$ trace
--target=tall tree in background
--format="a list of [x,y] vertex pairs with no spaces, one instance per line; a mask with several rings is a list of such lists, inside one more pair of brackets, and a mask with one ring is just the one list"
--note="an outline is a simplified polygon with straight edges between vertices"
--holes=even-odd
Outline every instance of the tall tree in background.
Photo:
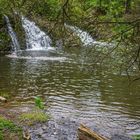
[[131,10],[132,0],[126,0],[125,3],[125,12],[126,14],[130,14],[131,12]]

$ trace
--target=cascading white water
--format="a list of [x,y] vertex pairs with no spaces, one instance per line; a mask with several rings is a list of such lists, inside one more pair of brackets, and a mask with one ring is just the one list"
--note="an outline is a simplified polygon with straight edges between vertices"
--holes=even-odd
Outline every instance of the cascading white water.
[[36,26],[35,23],[30,21],[26,18],[22,16],[22,24],[26,34],[26,40],[27,50],[43,50],[54,49],[51,46],[52,41],[51,40],[49,36],[44,32],[39,29],[40,28]]
[[94,40],[90,34],[85,31],[84,31],[79,28],[75,26],[70,26],[72,25],[65,24],[65,27],[73,31],[80,39],[84,46],[96,45],[103,46],[107,46],[111,45],[105,42],[101,42]]
[[[21,19],[22,23],[22,27],[23,27],[25,31],[26,41],[26,48],[27,49],[18,51],[16,50],[20,50],[16,48],[20,48],[19,45],[18,41],[10,23],[8,17],[5,17],[7,23],[8,29],[8,31],[12,39],[13,44],[14,48],[14,53],[6,56],[10,58],[21,59],[25,59],[29,60],[32,59],[37,60],[54,61],[63,61],[67,58],[63,57],[61,57],[57,52],[57,50],[53,47],[51,47],[51,44],[52,42],[49,36],[44,33],[46,32],[41,31],[35,24],[35,23],[30,21],[26,18],[22,16]],[[62,42],[58,42],[56,43],[61,43]],[[61,44],[57,44],[59,45]]]
[[85,46],[88,45],[92,45],[95,40],[90,36],[87,32],[83,31],[80,29],[78,27],[65,24],[66,27],[70,29],[79,37],[81,41]]
[[20,48],[20,47],[16,34],[13,29],[10,22],[8,17],[5,15],[4,17],[7,25],[8,31],[9,34],[12,40],[12,51],[15,52],[21,49]]

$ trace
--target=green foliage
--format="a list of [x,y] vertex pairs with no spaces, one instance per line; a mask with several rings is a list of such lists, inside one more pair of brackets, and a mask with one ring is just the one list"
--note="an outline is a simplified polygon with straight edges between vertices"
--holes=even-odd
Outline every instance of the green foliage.
[[22,123],[23,121],[23,123],[28,125],[32,125],[39,122],[42,123],[42,122],[46,122],[50,117],[46,114],[40,110],[36,110],[34,111],[21,114],[19,118]]
[[[105,15],[113,18],[117,18],[122,16],[122,14],[124,14],[126,6],[125,5],[125,0],[102,0],[88,0],[84,1],[80,0],[62,0],[64,1],[56,0],[40,0],[42,1],[34,0],[29,0],[31,1],[24,0],[26,1],[20,0],[0,0],[0,15],[6,14],[10,15],[8,14],[14,13],[14,11],[17,11],[22,13],[25,15],[36,15],[45,16],[49,19],[56,19],[59,15],[62,19],[63,14],[65,14],[63,10],[64,10],[65,7],[65,12],[67,12],[67,15],[73,16],[74,15],[79,17],[80,16],[86,16],[90,15],[89,9],[94,10],[98,7],[98,8],[103,9],[105,9],[107,15]],[[138,6],[138,0],[134,0],[136,1],[131,1],[131,4],[132,8],[135,7],[136,3]]]
[[112,17],[112,18],[116,18],[121,17],[121,16],[124,12],[125,7],[124,6],[123,2],[121,0],[115,1],[114,0],[110,2],[109,5],[105,5],[108,7],[108,15]]
[[[52,20],[56,20],[56,18],[63,19],[64,17],[67,18],[74,20],[90,16],[95,16],[91,14],[94,11],[98,12],[103,10],[106,18],[110,18],[112,20],[121,17],[125,12],[126,7],[125,5],[125,1],[123,0],[98,0],[88,0],[84,1],[80,0],[62,0],[64,1],[56,0],[40,0],[42,1],[34,0],[29,0],[31,1],[24,0],[26,1],[18,0],[0,0],[0,15],[6,14],[9,15],[14,14],[14,11],[17,11],[23,14],[31,17],[32,16],[40,16],[47,17],[47,19]],[[138,4],[138,2],[137,0],[130,3],[133,3],[131,4],[132,8],[135,7],[136,4]]]
[[44,109],[44,105],[42,99],[39,97],[35,97],[35,103],[36,107],[38,107],[40,109]]
[[8,120],[7,120],[4,118],[0,116],[0,130],[7,129],[9,129],[11,131],[15,131],[22,130],[18,127],[12,122]]
[[4,140],[4,135],[3,134],[8,132],[12,133],[16,133],[21,136],[22,129],[14,124],[14,123],[8,120],[1,116],[0,117],[0,140]]
[[140,134],[135,135],[131,136],[133,137],[133,140],[140,140]]

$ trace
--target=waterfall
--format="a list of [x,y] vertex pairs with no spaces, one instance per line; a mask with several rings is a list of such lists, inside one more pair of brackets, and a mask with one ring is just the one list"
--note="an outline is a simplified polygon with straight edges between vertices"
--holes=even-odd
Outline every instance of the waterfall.
[[92,45],[95,40],[89,35],[90,34],[85,31],[83,31],[80,29],[78,27],[65,24],[66,27],[70,29],[79,37],[81,41],[85,46],[90,45]]
[[8,31],[9,34],[12,40],[12,51],[15,52],[19,50],[20,48],[20,47],[16,34],[13,29],[10,22],[8,17],[5,15],[4,17],[7,25]]
[[51,50],[55,49],[51,47],[51,44],[52,42],[49,36],[44,32],[39,29],[40,28],[36,26],[35,23],[30,21],[26,18],[22,16],[22,25],[25,31],[26,35],[26,42],[27,50],[46,50],[51,49]]
[[98,45],[99,46],[108,46],[112,45],[105,42],[101,42],[94,40],[90,34],[85,31],[84,31],[79,28],[75,26],[70,26],[72,25],[65,24],[65,27],[73,31],[75,34],[76,35],[79,37],[84,46]]

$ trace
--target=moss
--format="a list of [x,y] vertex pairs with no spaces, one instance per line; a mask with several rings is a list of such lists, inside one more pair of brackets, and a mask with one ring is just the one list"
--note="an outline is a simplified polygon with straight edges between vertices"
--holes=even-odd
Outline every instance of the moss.
[[13,123],[12,121],[8,120],[5,118],[1,116],[0,117],[0,140],[6,140],[4,139],[14,140],[16,136],[17,137],[18,137],[19,140],[22,139],[22,129]]
[[20,122],[23,123],[27,125],[32,125],[36,123],[40,123],[45,122],[49,120],[50,116],[49,116],[42,111],[38,109],[38,110],[33,111],[21,114],[19,118]]

